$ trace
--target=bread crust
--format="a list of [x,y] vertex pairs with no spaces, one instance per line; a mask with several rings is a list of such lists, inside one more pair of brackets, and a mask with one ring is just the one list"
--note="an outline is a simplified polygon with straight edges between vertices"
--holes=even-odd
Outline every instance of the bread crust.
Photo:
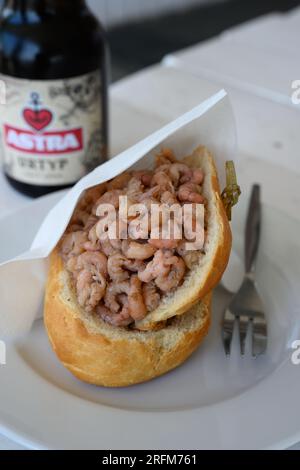
[[207,295],[199,305],[181,317],[176,318],[172,324],[156,331],[130,332],[123,328],[112,327],[95,318],[90,314],[88,319],[87,314],[79,307],[70,283],[69,276],[64,267],[57,248],[53,252],[50,259],[50,268],[46,290],[44,316],[45,326],[53,349],[59,359],[68,370],[79,379],[88,383],[110,387],[121,387],[147,381],[168,372],[183,363],[194,351],[208,332],[210,321],[211,294]]

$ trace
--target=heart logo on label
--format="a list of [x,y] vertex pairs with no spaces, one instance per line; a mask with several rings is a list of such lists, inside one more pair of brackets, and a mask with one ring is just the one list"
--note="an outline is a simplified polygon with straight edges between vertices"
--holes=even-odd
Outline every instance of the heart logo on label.
[[49,110],[45,109],[38,110],[34,110],[30,108],[26,108],[23,112],[23,116],[26,122],[34,129],[38,131],[40,131],[50,124],[52,120],[53,116],[52,114]]

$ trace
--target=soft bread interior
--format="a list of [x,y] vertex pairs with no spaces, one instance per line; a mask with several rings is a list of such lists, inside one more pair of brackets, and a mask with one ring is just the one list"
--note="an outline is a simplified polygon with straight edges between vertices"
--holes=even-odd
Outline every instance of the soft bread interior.
[[158,307],[147,315],[142,321],[137,322],[137,327],[141,329],[149,329],[154,328],[156,323],[167,320],[167,319],[176,315],[182,315],[189,308],[206,295],[219,281],[227,265],[231,248],[231,233],[229,224],[220,195],[219,183],[216,170],[212,156],[206,148],[201,146],[196,149],[191,156],[189,156],[184,159],[189,166],[202,168],[205,176],[202,193],[207,200],[206,214],[207,228],[207,237],[204,248],[205,253],[199,257],[199,262],[188,272],[182,285],[176,289],[176,291],[164,296]]

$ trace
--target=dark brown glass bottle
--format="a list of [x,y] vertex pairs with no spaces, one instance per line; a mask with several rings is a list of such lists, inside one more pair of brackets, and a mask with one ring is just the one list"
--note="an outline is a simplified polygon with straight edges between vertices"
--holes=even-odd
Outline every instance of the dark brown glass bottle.
[[107,66],[107,51],[105,34],[101,26],[86,5],[84,0],[5,0],[0,15],[0,85],[5,89],[6,103],[0,105],[1,151],[6,176],[13,187],[25,194],[36,197],[71,185],[106,159],[108,150]]

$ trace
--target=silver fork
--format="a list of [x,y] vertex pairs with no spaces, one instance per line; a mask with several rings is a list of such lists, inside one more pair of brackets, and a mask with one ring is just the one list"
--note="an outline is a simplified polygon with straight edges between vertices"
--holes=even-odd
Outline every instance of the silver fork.
[[235,322],[238,322],[241,356],[245,354],[245,343],[249,326],[252,322],[252,355],[255,357],[261,354],[265,353],[267,345],[267,322],[265,317],[263,304],[257,289],[255,278],[255,263],[257,255],[259,243],[261,220],[260,187],[258,184],[252,186],[252,192],[248,212],[245,233],[245,275],[241,286],[236,294],[234,295],[224,313],[222,329],[223,342],[226,355],[230,354],[232,340]]

